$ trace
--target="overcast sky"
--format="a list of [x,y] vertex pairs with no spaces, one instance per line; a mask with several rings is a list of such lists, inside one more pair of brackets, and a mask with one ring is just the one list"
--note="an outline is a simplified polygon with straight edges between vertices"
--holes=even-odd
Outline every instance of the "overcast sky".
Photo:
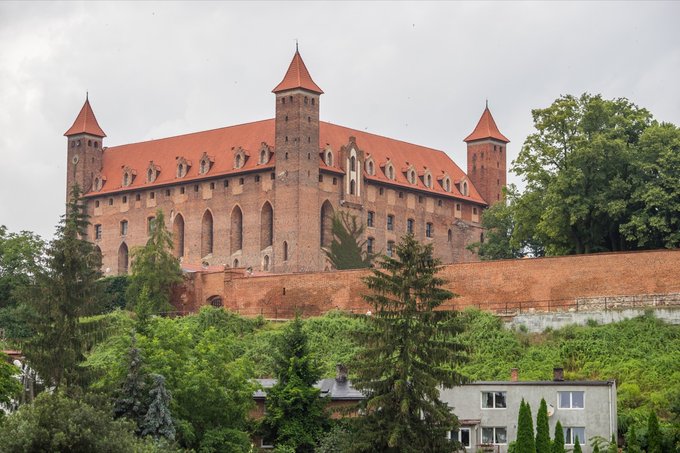
[[[426,3],[268,2],[106,3],[20,3],[0,2],[0,222],[13,231],[30,230],[50,239],[65,203],[66,132],[84,102],[86,89],[108,146],[153,139],[270,118],[275,114],[273,88],[283,77],[299,39],[301,54],[316,83],[326,92],[321,101],[321,120],[447,151],[460,167],[466,169],[464,137],[473,130],[487,100],[501,132],[510,139],[508,158],[514,159],[532,128],[531,109],[545,107],[562,94],[601,93],[605,98],[625,97],[651,111],[656,119],[680,125],[680,2],[526,3]],[[509,182],[522,183],[511,173]]]

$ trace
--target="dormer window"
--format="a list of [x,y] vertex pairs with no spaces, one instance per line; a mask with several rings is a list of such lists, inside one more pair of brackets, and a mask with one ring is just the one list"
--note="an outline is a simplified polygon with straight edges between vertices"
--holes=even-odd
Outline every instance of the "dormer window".
[[267,156],[267,151],[263,149],[260,153],[260,158],[259,163],[262,164],[266,163],[268,159]]
[[366,171],[368,175],[373,176],[375,173],[374,163],[373,160],[369,158],[366,162]]
[[394,167],[391,162],[388,162],[385,167],[385,174],[388,179],[393,180],[395,179],[395,174]]
[[157,178],[160,171],[160,167],[157,166],[151,161],[148,168],[147,167],[146,175],[146,179],[147,183],[151,183],[155,181],[156,181]]
[[324,160],[327,166],[333,166],[333,155],[331,150],[327,150],[325,154],[325,156]]
[[407,172],[407,178],[410,184],[416,184],[417,180],[417,178],[415,170],[412,168],[410,168]]
[[95,191],[99,191],[102,189],[105,179],[101,175],[97,175],[94,180],[93,183],[93,187]]
[[467,181],[464,181],[462,184],[462,195],[467,196],[468,196],[469,192],[468,188],[468,184]]
[[199,162],[199,174],[203,175],[209,172],[211,168],[212,164],[214,160],[204,152]]
[[451,190],[451,181],[449,177],[447,176],[445,176],[442,180],[442,185],[443,189],[447,192],[450,192]]
[[123,168],[122,183],[121,181],[122,187],[127,187],[131,185],[134,180],[136,173],[134,170],[127,166]]
[[263,141],[260,148],[259,157],[259,164],[265,164],[269,162],[271,154],[271,150],[268,145],[264,142]]
[[177,160],[177,168],[176,175],[178,178],[182,178],[186,176],[192,164],[183,157],[178,157]]
[[423,179],[424,179],[424,183],[427,188],[432,188],[432,175],[428,172],[426,172]]
[[235,169],[239,169],[241,168],[245,165],[246,161],[246,155],[244,151],[239,147],[236,151],[234,157],[234,167]]

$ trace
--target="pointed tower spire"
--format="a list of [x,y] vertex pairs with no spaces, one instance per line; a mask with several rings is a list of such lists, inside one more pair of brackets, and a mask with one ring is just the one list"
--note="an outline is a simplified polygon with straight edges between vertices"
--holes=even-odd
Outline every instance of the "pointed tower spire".
[[289,67],[283,79],[272,91],[274,93],[298,88],[307,90],[319,94],[323,94],[323,92],[313,80],[303,61],[297,48],[297,42],[296,45],[296,51]]
[[86,100],[71,128],[64,133],[64,136],[70,136],[80,134],[87,134],[101,138],[106,137],[106,135],[99,125],[89,102],[89,93],[86,92]]
[[499,130],[488,107],[488,99],[486,102],[486,106],[478,123],[474,130],[469,136],[464,139],[465,142],[469,142],[486,139],[494,139],[506,143],[510,142]]

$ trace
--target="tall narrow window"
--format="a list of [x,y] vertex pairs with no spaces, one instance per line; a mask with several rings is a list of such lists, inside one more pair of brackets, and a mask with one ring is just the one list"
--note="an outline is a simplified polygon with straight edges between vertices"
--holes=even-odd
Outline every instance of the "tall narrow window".
[[173,244],[174,252],[176,257],[180,258],[184,256],[184,220],[182,214],[177,214],[174,221],[173,226]]
[[213,253],[213,217],[210,211],[206,210],[203,216],[202,222],[201,233],[201,256],[204,257],[208,255]]
[[230,238],[231,254],[238,252],[236,251],[242,250],[243,244],[243,215],[240,207],[236,206],[233,210],[231,216],[231,227]]
[[394,251],[394,241],[388,241],[387,244],[387,251],[386,253],[388,257],[393,257]]
[[431,238],[433,237],[433,224],[428,222],[427,224],[426,222],[426,237]]
[[124,220],[120,222],[120,235],[122,236],[126,236],[128,232],[128,221],[126,220]]
[[101,239],[102,235],[102,225],[100,224],[98,224],[94,226],[95,234],[95,239],[97,240]]
[[367,252],[369,255],[374,253],[374,238],[370,237],[368,237],[367,240]]
[[374,227],[374,221],[375,213],[372,211],[368,211],[367,214],[367,227]]
[[283,261],[287,261],[288,259],[288,245],[286,241],[284,241],[283,244]]
[[392,215],[388,215],[387,218],[387,230],[389,231],[393,231],[394,227],[394,216]]
[[260,235],[261,243],[260,248],[263,249],[272,245],[273,237],[273,210],[271,205],[268,201],[263,206],[261,211],[260,230]]
[[351,180],[350,183],[350,195],[355,195],[356,188],[356,184],[355,180]]
[[407,233],[409,234],[413,234],[414,232],[414,219],[409,219],[411,218],[407,219]]
[[350,159],[350,170],[352,171],[356,171],[356,160],[355,156],[352,156]]
[[332,228],[332,221],[334,213],[333,207],[327,199],[323,204],[321,209],[320,216],[320,245],[323,247],[327,247],[331,245],[333,237]]
[[128,248],[124,241],[119,247],[118,256],[118,275],[124,275],[128,273]]
[[452,242],[452,231],[453,230],[449,229],[447,235],[448,233],[447,238],[448,242]]

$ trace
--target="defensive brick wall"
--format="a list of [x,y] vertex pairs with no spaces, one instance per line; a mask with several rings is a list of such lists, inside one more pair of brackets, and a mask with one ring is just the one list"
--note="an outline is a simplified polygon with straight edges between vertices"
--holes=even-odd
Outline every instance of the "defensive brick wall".
[[[680,305],[678,297],[665,297],[680,294],[680,250],[661,250],[642,252],[597,254],[548,258],[492,261],[446,265],[440,274],[447,282],[446,287],[460,296],[448,302],[445,308],[461,309],[472,306],[497,313],[511,315],[528,312],[573,311],[598,310],[645,305]],[[297,311],[306,316],[318,315],[330,310],[337,309],[360,313],[371,310],[361,297],[367,291],[361,279],[370,271],[348,271],[252,276],[242,269],[231,269],[224,272],[198,273],[190,275],[182,295],[178,295],[178,310],[193,311],[215,296],[220,296],[225,307],[247,316],[262,315],[267,318],[289,318]]]

